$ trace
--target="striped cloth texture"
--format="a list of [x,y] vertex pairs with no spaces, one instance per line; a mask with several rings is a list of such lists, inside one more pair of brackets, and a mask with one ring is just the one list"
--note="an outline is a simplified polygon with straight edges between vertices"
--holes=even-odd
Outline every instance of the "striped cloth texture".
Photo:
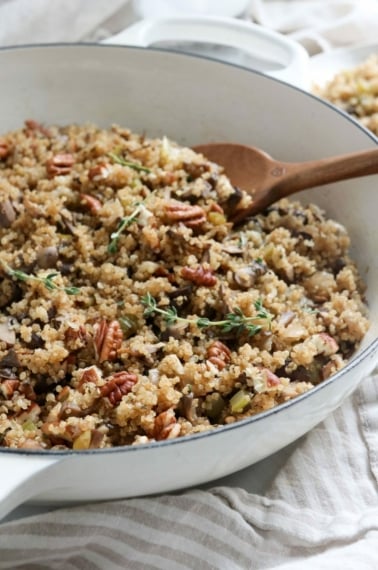
[[106,502],[60,509],[0,524],[0,569],[39,570],[158,570],[243,570],[266,569],[293,570],[373,570],[378,568],[378,374],[364,380],[357,391],[337,411],[300,441],[293,450],[264,495],[252,494],[243,489],[224,486],[152,497]]

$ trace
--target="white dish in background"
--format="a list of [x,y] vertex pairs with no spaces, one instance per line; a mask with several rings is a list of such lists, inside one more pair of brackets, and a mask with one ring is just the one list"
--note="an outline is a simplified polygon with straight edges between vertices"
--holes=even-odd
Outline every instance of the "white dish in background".
[[142,18],[157,18],[187,15],[208,15],[228,17],[239,17],[243,15],[247,9],[249,4],[249,0],[192,0],[188,1],[166,0],[133,0],[133,8],[137,15]]
[[336,73],[355,67],[367,59],[372,54],[378,54],[378,43],[373,44],[369,43],[355,47],[339,48],[329,52],[325,52],[314,56],[310,58],[309,63],[310,74],[311,82],[321,87],[328,81],[333,78]]

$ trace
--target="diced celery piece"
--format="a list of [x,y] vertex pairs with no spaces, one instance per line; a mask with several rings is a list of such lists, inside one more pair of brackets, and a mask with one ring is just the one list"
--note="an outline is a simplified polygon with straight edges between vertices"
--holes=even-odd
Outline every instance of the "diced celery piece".
[[230,405],[232,414],[233,413],[240,413],[247,407],[251,400],[251,395],[243,390],[239,390],[238,392],[234,394],[230,400]]

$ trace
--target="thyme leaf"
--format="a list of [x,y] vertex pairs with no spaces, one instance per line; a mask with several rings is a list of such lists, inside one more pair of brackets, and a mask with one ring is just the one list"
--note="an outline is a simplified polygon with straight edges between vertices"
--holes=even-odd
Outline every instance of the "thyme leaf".
[[307,305],[303,306],[303,311],[309,314],[318,314],[319,312],[320,311],[316,308],[311,307]]
[[233,312],[227,313],[224,320],[214,321],[204,317],[192,318],[185,318],[179,316],[175,307],[169,307],[166,309],[159,308],[153,296],[148,293],[141,298],[141,304],[145,307],[144,314],[146,317],[158,314],[162,315],[166,323],[171,325],[177,322],[182,322],[190,324],[194,324],[199,328],[219,327],[224,332],[235,332],[237,335],[247,331],[249,336],[253,336],[266,327],[270,330],[273,317],[263,306],[262,300],[258,299],[254,305],[257,312],[256,316],[246,316],[239,307],[236,307]]
[[132,161],[129,161],[124,159],[120,156],[114,153],[108,153],[109,158],[111,158],[114,162],[123,166],[126,166],[138,172],[143,172],[150,173],[153,171],[149,168],[141,165]]
[[43,277],[37,276],[39,275],[28,274],[20,270],[14,269],[12,268],[2,260],[0,260],[1,264],[8,275],[17,279],[24,282],[31,281],[39,282],[43,284],[48,290],[60,290],[64,292],[69,295],[75,295],[80,293],[80,288],[72,286],[64,287],[59,286],[54,282],[54,278],[61,274],[56,272],[48,274],[47,276]]
[[239,232],[239,235],[238,244],[240,248],[244,248],[246,246],[247,242],[248,241],[246,236],[244,232]]
[[113,254],[117,252],[118,248],[118,242],[123,231],[134,222],[136,221],[143,207],[143,203],[139,203],[132,213],[128,216],[123,217],[120,221],[117,230],[110,235],[111,240],[108,245],[107,250],[108,252]]
[[[134,222],[136,221],[143,208],[143,202],[137,204],[137,206],[133,212],[128,216],[123,217],[120,221],[117,230],[110,235],[111,240],[107,248],[108,253],[115,254],[118,249],[118,242],[121,235],[124,230]],[[131,168],[138,172],[143,172],[150,173],[153,171],[149,168],[134,162],[126,160],[118,154],[112,152],[107,154],[114,162],[123,166],[126,166]]]

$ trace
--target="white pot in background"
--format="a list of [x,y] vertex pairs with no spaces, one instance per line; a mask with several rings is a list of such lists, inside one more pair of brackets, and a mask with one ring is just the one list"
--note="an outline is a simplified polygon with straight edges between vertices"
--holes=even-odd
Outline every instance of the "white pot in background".
[[142,18],[160,18],[173,16],[192,15],[208,15],[232,17],[238,17],[244,14],[249,4],[249,0],[133,0],[133,8],[136,14]]

